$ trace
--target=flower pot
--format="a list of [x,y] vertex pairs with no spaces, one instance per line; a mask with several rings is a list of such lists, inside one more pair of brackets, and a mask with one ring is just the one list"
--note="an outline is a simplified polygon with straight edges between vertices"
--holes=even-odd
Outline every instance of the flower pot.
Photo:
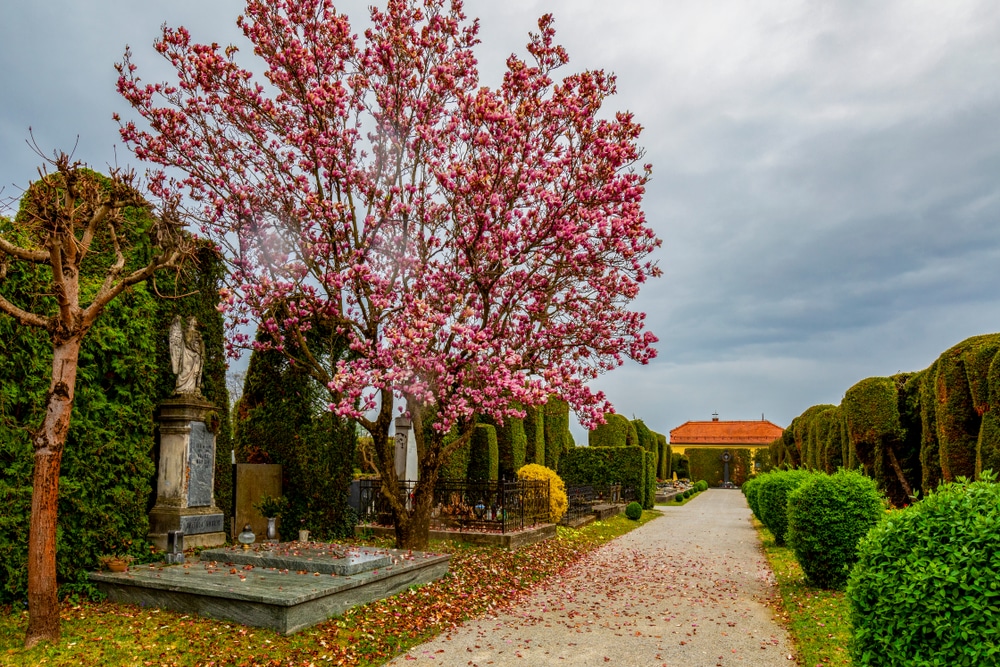
[[114,572],[123,572],[127,571],[128,567],[127,561],[120,559],[111,559],[106,562],[106,566],[109,571]]
[[309,541],[309,530],[301,529],[299,531],[298,541],[303,543]]

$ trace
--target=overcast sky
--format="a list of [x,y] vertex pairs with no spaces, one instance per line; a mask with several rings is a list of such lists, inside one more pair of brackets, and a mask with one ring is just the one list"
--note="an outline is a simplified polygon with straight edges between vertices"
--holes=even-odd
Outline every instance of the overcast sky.
[[[814,403],[839,403],[846,389],[864,377],[924,369],[946,348],[970,336],[1000,330],[1000,4],[993,0],[856,0],[839,2],[815,0],[615,0],[472,0],[465,10],[481,19],[480,68],[486,84],[496,84],[506,54],[520,52],[541,13],[554,13],[558,39],[571,54],[567,72],[599,67],[618,74],[619,92],[607,109],[630,109],[645,127],[641,141],[655,170],[645,201],[646,216],[664,243],[658,259],[665,276],[646,285],[638,303],[659,339],[659,357],[649,366],[628,365],[597,381],[620,412],[664,433],[688,420],[708,419],[715,410],[722,419],[769,419],[782,426]],[[6,3],[0,13],[0,180],[8,197],[33,178],[40,160],[26,145],[29,125],[43,150],[70,150],[79,136],[76,157],[99,169],[112,162],[142,168],[120,143],[112,113],[130,113],[114,89],[114,65],[130,43],[145,80],[160,80],[166,73],[150,47],[162,23],[187,26],[197,41],[245,45],[234,22],[243,4],[232,0],[54,0]],[[363,29],[367,1],[338,4]]]

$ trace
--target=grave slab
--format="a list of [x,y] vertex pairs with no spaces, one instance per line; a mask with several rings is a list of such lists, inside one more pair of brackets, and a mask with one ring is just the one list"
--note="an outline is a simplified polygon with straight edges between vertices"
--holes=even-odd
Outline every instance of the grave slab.
[[[354,549],[311,543],[304,550],[284,543],[272,549],[259,548],[256,564],[249,562],[254,556],[236,558],[236,549],[218,549],[220,560],[204,560],[169,566],[162,564],[134,567],[123,573],[93,572],[89,577],[112,601],[157,607],[260,627],[266,627],[284,634],[291,634],[343,613],[353,607],[393,595],[415,585],[428,583],[442,577],[448,570],[449,555],[395,550]],[[334,566],[357,570],[351,574],[337,574]],[[257,564],[271,562],[291,567],[269,567]],[[323,551],[335,553],[324,557]]]
[[347,548],[329,544],[311,542],[307,543],[291,542],[271,545],[261,545],[249,550],[244,550],[240,547],[231,547],[205,550],[200,553],[200,560],[205,561],[229,562],[241,565],[252,565],[263,568],[315,571],[324,574],[351,575],[392,565],[392,558],[387,550],[361,547],[357,548]]

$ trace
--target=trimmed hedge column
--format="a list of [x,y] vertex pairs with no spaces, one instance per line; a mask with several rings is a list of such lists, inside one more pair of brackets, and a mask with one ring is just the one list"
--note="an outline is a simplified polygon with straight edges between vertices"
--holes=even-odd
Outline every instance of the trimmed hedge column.
[[977,476],[981,475],[984,470],[991,470],[995,473],[1000,474],[1000,351],[993,358],[988,369],[987,379],[988,385],[988,404],[983,415],[977,447]]
[[527,439],[523,420],[515,417],[507,417],[501,426],[496,420],[487,418],[483,420],[495,427],[498,452],[498,461],[499,479],[516,479],[516,473],[526,462]]
[[542,406],[526,406],[525,411],[525,417],[523,421],[523,428],[525,433],[526,443],[525,463],[533,463],[544,466],[545,462],[544,410]]
[[551,396],[543,408],[544,417],[543,421],[545,448],[545,466],[553,470],[558,470],[560,457],[574,446],[569,424],[569,403],[555,396]]
[[475,428],[471,437],[468,470],[468,481],[496,481],[498,477],[498,451],[496,431],[492,425],[484,424],[478,424]]
[[671,456],[672,452],[667,440],[667,436],[659,433],[654,433],[658,444],[658,456],[657,475],[659,479],[667,480],[671,478]]
[[604,415],[605,423],[588,432],[588,446],[593,447],[621,447],[638,445],[638,438],[634,424],[622,415],[610,413]]

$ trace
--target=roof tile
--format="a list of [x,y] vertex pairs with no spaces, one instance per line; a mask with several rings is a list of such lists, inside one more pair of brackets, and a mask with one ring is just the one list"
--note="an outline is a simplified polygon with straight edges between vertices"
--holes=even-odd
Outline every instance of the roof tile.
[[755,444],[766,445],[782,435],[783,428],[765,420],[754,421],[689,421],[670,431],[670,444],[686,445],[699,444]]

